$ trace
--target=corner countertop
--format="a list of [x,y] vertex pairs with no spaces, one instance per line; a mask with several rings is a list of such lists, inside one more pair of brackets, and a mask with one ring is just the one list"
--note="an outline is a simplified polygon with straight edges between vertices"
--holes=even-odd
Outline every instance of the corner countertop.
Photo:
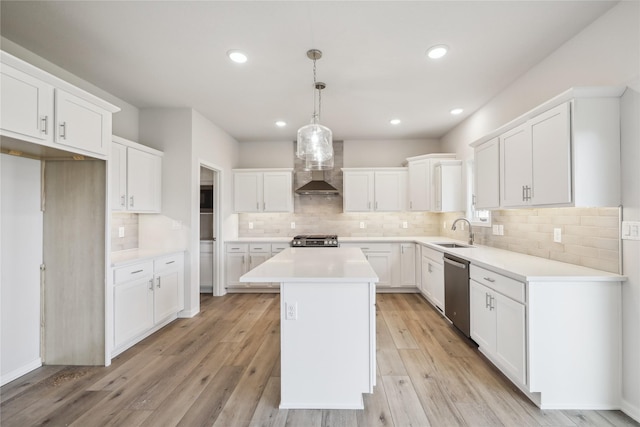
[[[467,260],[474,265],[489,269],[519,281],[532,283],[539,282],[623,282],[627,280],[626,276],[618,274],[595,269],[491,247],[478,245],[468,248],[447,248],[434,244],[444,242],[452,242],[465,245],[464,242],[441,236],[401,236],[395,237],[383,236],[381,237],[339,237],[340,243],[415,243],[443,253],[448,253]],[[291,237],[257,238],[248,237],[230,240],[225,243],[259,243],[270,242],[275,243],[290,242]],[[315,248],[299,248],[307,251]]]
[[289,282],[308,283],[312,282],[325,283],[347,283],[378,282],[379,279],[362,252],[359,248],[288,248],[258,266],[239,278],[241,282]]
[[183,252],[185,251],[181,249],[131,249],[119,251],[111,252],[110,259],[112,267],[118,267],[152,259],[162,256]]

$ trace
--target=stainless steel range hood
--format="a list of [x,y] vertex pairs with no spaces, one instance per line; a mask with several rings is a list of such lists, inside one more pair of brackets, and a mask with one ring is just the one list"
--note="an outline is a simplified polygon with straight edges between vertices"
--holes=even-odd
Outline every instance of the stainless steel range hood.
[[324,171],[312,171],[312,180],[306,184],[294,191],[300,195],[339,195],[339,191],[334,187],[330,184],[324,180]]

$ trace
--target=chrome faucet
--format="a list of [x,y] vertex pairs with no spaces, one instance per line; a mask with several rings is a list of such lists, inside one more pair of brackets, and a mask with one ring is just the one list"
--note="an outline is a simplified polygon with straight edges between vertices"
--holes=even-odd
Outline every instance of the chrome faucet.
[[451,227],[451,230],[455,231],[456,229],[456,224],[460,221],[465,221],[468,225],[469,230],[469,234],[468,241],[469,245],[473,245],[474,241],[474,235],[470,221],[465,218],[457,218],[453,223]]

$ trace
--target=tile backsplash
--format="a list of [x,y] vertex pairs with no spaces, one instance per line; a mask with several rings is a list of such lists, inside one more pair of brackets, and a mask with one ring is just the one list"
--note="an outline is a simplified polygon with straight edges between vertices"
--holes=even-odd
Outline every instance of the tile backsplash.
[[[476,243],[512,251],[616,273],[619,273],[619,208],[555,208],[533,209],[501,210],[492,212],[492,225],[503,225],[504,235],[493,235],[491,227],[474,227]],[[468,230],[450,231],[450,224],[464,213],[443,213],[441,217],[440,235],[466,241]],[[561,243],[554,242],[553,237],[555,228],[561,229]]]
[[[493,211],[492,218],[493,225],[503,225],[504,235],[493,235],[491,227],[474,227],[475,242],[479,244],[616,273],[619,271],[619,208],[543,208]],[[342,213],[342,197],[296,196],[296,213],[252,214],[239,214],[239,237],[291,237],[297,234],[315,234],[336,233],[340,236],[354,237],[403,236],[445,236],[466,242],[468,230],[450,231],[450,225],[455,219],[464,216],[463,212],[446,213],[408,212],[368,213]],[[562,242],[557,244],[553,240],[554,228],[561,228]],[[360,229],[360,221],[367,227]],[[290,228],[293,221],[296,229]],[[405,221],[408,228],[402,228]],[[249,222],[254,226],[250,230]]]
[[[111,251],[117,251],[131,249],[139,248],[139,214],[131,213],[113,213],[111,217]],[[124,237],[120,238],[119,235],[119,227],[124,227],[125,232]]]

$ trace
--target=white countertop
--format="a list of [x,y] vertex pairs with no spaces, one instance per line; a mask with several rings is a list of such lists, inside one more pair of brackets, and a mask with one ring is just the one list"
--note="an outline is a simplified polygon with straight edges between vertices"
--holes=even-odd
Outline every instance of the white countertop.
[[[478,266],[486,268],[520,281],[532,282],[577,281],[611,281],[616,282],[626,281],[626,277],[618,274],[561,262],[487,246],[475,245],[471,248],[446,248],[433,244],[439,242],[452,242],[463,244],[468,243],[441,236],[400,236],[398,237],[339,237],[340,243],[389,243],[393,242],[398,243],[413,242],[444,253],[449,253],[465,259]],[[254,242],[258,243],[267,242],[279,243],[284,242],[290,242],[291,237],[263,238],[248,238],[235,239],[228,242]],[[307,250],[312,248],[298,248]]]
[[161,256],[168,255],[185,251],[178,249],[169,250],[165,249],[131,249],[127,250],[111,252],[110,260],[112,267],[117,267],[138,262],[152,259]]
[[239,278],[241,282],[344,282],[378,282],[378,277],[359,248],[288,248],[258,266]]

